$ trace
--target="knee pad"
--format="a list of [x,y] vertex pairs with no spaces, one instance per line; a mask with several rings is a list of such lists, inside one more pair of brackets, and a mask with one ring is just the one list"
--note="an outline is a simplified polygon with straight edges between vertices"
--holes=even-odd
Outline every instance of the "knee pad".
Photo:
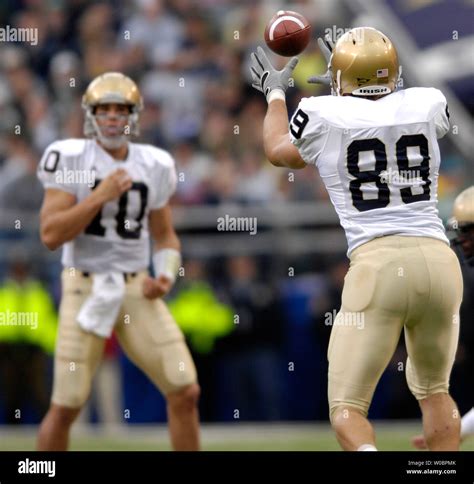
[[343,414],[345,408],[350,407],[351,409],[356,411],[365,417],[367,417],[370,404],[362,401],[358,402],[352,401],[334,401],[329,403],[330,407],[330,421],[332,425],[337,411],[341,409]]

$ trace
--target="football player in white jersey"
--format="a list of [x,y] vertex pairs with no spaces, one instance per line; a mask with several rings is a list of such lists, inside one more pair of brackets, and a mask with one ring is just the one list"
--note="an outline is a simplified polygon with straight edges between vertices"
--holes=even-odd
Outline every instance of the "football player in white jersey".
[[[150,379],[166,398],[171,443],[175,450],[199,450],[199,423],[197,406],[199,391],[195,367],[181,332],[161,299],[172,287],[181,264],[180,243],[172,225],[169,200],[176,187],[174,160],[167,151],[148,145],[129,142],[130,135],[138,135],[138,117],[143,104],[137,85],[123,74],[110,72],[99,76],[90,83],[83,97],[85,139],[70,139],[54,142],[46,149],[38,168],[38,176],[46,189],[41,214],[41,239],[50,250],[63,246],[62,298],[60,308],[60,320],[55,353],[53,392],[50,408],[40,427],[37,448],[41,450],[67,450],[70,428],[89,395],[93,376],[101,359],[105,341],[113,329],[125,353]],[[146,271],[153,260],[155,278],[150,277]],[[150,239],[155,243],[150,255]]]
[[298,59],[293,57],[281,71],[276,71],[260,47],[252,56],[251,69],[255,87],[266,95],[268,108],[263,127],[264,150],[272,165],[297,169],[312,165],[317,167],[346,234],[351,265],[345,280],[340,311],[334,321],[328,351],[328,394],[331,423],[341,446],[346,450],[376,450],[374,432],[367,415],[376,385],[394,353],[402,331],[405,335],[408,357],[405,370],[409,388],[419,402],[423,416],[424,435],[431,450],[456,450],[459,446],[459,421],[455,404],[449,394],[449,379],[457,346],[459,327],[458,313],[462,298],[462,277],[457,257],[450,248],[437,209],[437,186],[440,157],[437,139],[445,135],[449,129],[446,100],[439,90],[428,88],[396,89],[400,71],[395,47],[387,36],[373,28],[355,28],[343,35],[335,44],[318,40],[328,60],[328,73],[315,81],[330,82],[333,95],[302,99],[289,124],[285,96],[290,77]]

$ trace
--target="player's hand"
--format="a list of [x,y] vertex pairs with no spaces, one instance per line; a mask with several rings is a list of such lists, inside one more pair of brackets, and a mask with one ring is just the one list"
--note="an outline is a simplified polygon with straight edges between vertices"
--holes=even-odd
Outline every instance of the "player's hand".
[[322,53],[325,58],[328,68],[327,72],[323,75],[319,76],[314,76],[310,77],[307,81],[308,83],[317,84],[321,84],[329,86],[331,85],[332,81],[331,73],[329,69],[329,64],[332,53],[334,47],[334,43],[328,33],[323,39],[318,37],[318,44],[320,49]]
[[411,439],[411,442],[412,446],[416,448],[421,450],[426,449],[428,448],[426,442],[426,441],[423,435],[417,435]]
[[143,293],[146,299],[153,299],[160,298],[167,294],[171,289],[173,282],[165,276],[161,276],[158,278],[147,277],[143,283]]
[[259,46],[256,53],[254,51],[251,55],[251,73],[253,81],[252,87],[264,93],[268,101],[270,92],[276,89],[282,90],[283,94],[287,90],[292,73],[297,64],[299,59],[297,57],[293,57],[285,66],[281,71],[275,69],[267,57],[264,50]]
[[[411,445],[416,448],[420,450],[424,450],[429,448],[428,447],[424,435],[419,434],[411,438]],[[465,437],[461,436],[460,441],[462,444],[465,439]]]
[[104,201],[104,203],[114,200],[118,198],[132,187],[132,180],[127,171],[123,169],[118,169],[102,180],[94,191],[96,195],[101,197]]

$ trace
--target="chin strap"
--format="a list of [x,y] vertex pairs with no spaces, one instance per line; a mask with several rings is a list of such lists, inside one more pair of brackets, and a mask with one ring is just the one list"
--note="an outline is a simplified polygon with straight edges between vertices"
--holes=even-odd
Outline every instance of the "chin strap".
[[341,94],[340,92],[341,86],[341,70],[338,70],[336,76],[336,88],[335,93],[331,85],[332,94],[338,96],[342,95]]
[[90,117],[91,117],[90,121],[93,127],[93,131],[92,136],[96,138],[100,141],[103,146],[109,149],[115,149],[119,148],[128,141],[128,135],[123,135],[112,137],[107,137],[103,135],[95,117],[91,112]]

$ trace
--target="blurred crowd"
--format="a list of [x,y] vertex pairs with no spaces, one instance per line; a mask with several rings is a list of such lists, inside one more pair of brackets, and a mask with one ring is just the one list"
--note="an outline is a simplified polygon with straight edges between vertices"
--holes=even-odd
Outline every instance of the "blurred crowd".
[[[0,280],[16,278],[15,242],[21,230],[35,225],[43,193],[36,176],[36,166],[46,146],[58,139],[83,137],[81,97],[89,81],[105,71],[121,71],[132,77],[141,89],[145,106],[140,118],[141,132],[139,141],[164,147],[174,155],[180,177],[173,205],[266,204],[278,201],[328,200],[317,171],[308,168],[289,177],[287,170],[273,168],[265,159],[262,148],[262,124],[266,107],[264,97],[252,88],[248,67],[250,52],[263,43],[264,24],[284,2],[255,0],[109,0],[3,0],[0,4],[0,25],[38,29],[38,45],[11,42],[0,45],[0,212],[12,214],[1,218],[0,237],[7,249],[0,264]],[[342,253],[323,262],[300,260],[307,273],[302,277],[270,280],[267,271],[276,261],[234,257],[224,261],[190,261],[186,278],[176,288],[171,304],[188,336],[202,377],[204,418],[231,420],[237,407],[246,419],[293,419],[326,418],[325,351],[330,328],[321,323],[327,311],[337,310],[347,264]],[[441,143],[443,167],[440,179],[441,214],[447,219],[452,200],[465,184],[468,166],[447,140]],[[326,25],[350,26],[350,18],[340,2],[329,0],[296,0],[284,7],[303,13],[315,27],[314,38],[321,34]],[[328,93],[327,89],[305,83],[308,76],[325,71],[325,63],[314,40],[303,54],[295,74],[295,88],[289,91],[288,102],[290,114],[302,96]],[[195,331],[203,321],[196,321],[182,308],[205,297],[214,312],[215,331],[203,336]],[[28,381],[8,366],[7,350],[0,350],[4,381]],[[134,373],[135,392],[126,390],[127,378],[123,379],[125,404],[138,397],[136,381],[142,377]],[[58,279],[45,281],[54,304],[59,301]],[[38,257],[28,260],[31,277],[42,273]],[[381,406],[380,416],[397,416],[396,407]],[[123,376],[135,371],[121,360]],[[237,313],[245,316],[237,324],[230,316]],[[286,59],[273,57],[276,65],[282,66]],[[36,234],[29,234],[35,247],[39,244]],[[44,396],[41,392],[39,408],[44,409]],[[17,401],[6,405],[17,409]],[[393,378],[404,379],[394,371]],[[112,344],[111,355],[118,355]],[[42,348],[51,355],[50,346]]]
[[[277,5],[273,3],[220,1],[197,2],[188,0],[134,0],[119,2],[96,2],[84,0],[50,2],[27,0],[2,3],[1,23],[17,27],[38,29],[38,45],[8,43],[1,46],[0,59],[0,203],[27,209],[37,207],[42,191],[37,190],[24,200],[15,188],[17,182],[23,186],[29,174],[33,174],[38,160],[45,148],[55,139],[82,137],[81,95],[92,78],[106,71],[122,71],[131,76],[140,86],[146,106],[141,116],[141,141],[158,145],[170,150],[175,157],[179,173],[183,174],[175,202],[182,204],[213,204],[230,201],[249,203],[286,199],[312,199],[325,196],[314,171],[298,176],[296,183],[289,184],[283,170],[273,170],[265,160],[262,149],[261,129],[265,108],[264,98],[251,88],[248,67],[249,54],[262,40],[263,29]],[[301,95],[310,93],[303,78],[297,78],[291,105],[295,105]],[[294,6],[301,11],[306,11],[310,20],[319,14],[314,1],[304,1]],[[311,69],[324,69],[323,61],[313,46],[306,55],[313,58]],[[300,72],[308,70],[307,62],[302,62]]]
[[[44,149],[54,140],[82,136],[81,96],[90,79],[106,71],[124,71],[140,85],[146,107],[141,116],[141,141],[158,145],[170,150],[175,157],[179,172],[183,174],[175,202],[181,204],[215,204],[231,201],[246,203],[263,203],[278,200],[301,200],[326,199],[326,193],[315,170],[297,171],[295,182],[289,182],[286,170],[275,170],[266,161],[262,151],[261,128],[265,110],[265,100],[250,85],[248,63],[250,52],[263,42],[264,25],[281,3],[273,1],[253,1],[211,0],[200,2],[189,0],[125,0],[121,1],[61,0],[5,0],[0,7],[0,25],[38,29],[38,45],[26,43],[3,43],[0,54],[0,206],[30,209],[37,207],[41,198],[41,191],[31,176]],[[291,113],[301,97],[326,92],[305,82],[309,75],[325,71],[324,63],[315,42],[303,54],[295,76],[296,89],[290,90],[289,109]],[[316,27],[314,37],[321,34],[326,24],[350,25],[338,3],[318,0],[294,1],[289,7],[305,14]],[[444,163],[447,170],[441,181],[441,197],[452,197],[463,180],[463,164],[446,146]],[[27,197],[14,187],[32,184]],[[274,57],[275,62],[281,64],[286,59]]]

